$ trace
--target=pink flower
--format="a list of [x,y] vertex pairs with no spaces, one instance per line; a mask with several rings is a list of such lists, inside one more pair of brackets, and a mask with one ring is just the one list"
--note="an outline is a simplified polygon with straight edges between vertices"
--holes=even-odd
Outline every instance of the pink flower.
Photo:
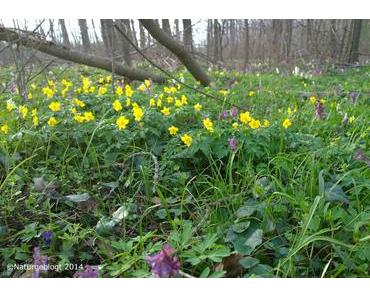
[[158,253],[152,256],[148,256],[146,259],[151,268],[153,275],[160,278],[167,278],[175,276],[178,274],[180,267],[180,263],[178,257],[174,256],[175,250],[167,244],[163,246],[162,250]]

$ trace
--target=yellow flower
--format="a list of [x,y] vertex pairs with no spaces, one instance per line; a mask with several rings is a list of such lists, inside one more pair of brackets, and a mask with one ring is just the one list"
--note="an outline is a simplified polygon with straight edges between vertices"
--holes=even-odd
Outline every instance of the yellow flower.
[[134,103],[133,106],[133,113],[135,120],[136,121],[140,121],[143,117],[144,116],[144,112],[142,108],[136,103]]
[[282,124],[285,129],[286,129],[291,126],[292,123],[291,123],[290,119],[286,118],[283,122]]
[[101,86],[100,88],[99,86],[98,93],[99,97],[100,96],[104,95],[107,91],[107,88],[105,86]]
[[131,85],[126,85],[125,88],[125,95],[130,98],[131,96],[132,98],[133,92],[133,91],[131,87],[129,86]]
[[185,95],[182,95],[181,98],[181,102],[184,106],[185,105],[188,103],[187,98]]
[[30,91],[27,96],[28,99],[31,100],[33,99],[33,95]]
[[84,112],[84,116],[83,114],[84,117],[87,122],[95,120],[95,117],[92,112]]
[[102,77],[100,77],[98,81],[101,85],[102,84],[104,83],[104,78]]
[[34,91],[37,87],[36,84],[32,83],[31,86],[31,87]]
[[172,96],[168,96],[167,99],[167,101],[169,104],[173,103],[174,100]]
[[350,123],[354,122],[355,118],[356,117],[352,116],[350,117],[349,118],[349,123]]
[[325,99],[320,99],[320,103],[324,104],[326,101]]
[[245,111],[247,112],[241,113],[240,114],[240,121],[245,124],[249,124],[247,123],[250,122],[252,119],[249,112]]
[[202,105],[198,103],[194,105],[194,108],[196,112],[200,112],[202,108]]
[[118,86],[116,89],[116,93],[119,97],[120,96],[123,94],[123,90],[121,86]]
[[175,104],[176,107],[181,107],[183,105],[181,101],[182,100],[176,99]]
[[233,130],[234,129],[237,129],[239,125],[237,122],[234,122],[232,125]]
[[123,115],[122,115],[117,119],[116,124],[119,130],[124,129],[125,129],[127,125],[129,122],[129,120]]
[[85,107],[85,103],[83,101],[76,98],[73,98],[72,101],[73,104],[82,108]]
[[77,114],[74,116],[74,120],[75,120],[80,123],[84,122],[85,121],[85,117],[79,114]]
[[309,101],[310,99],[311,104],[316,104],[317,98],[314,96],[310,96]]
[[94,93],[96,88],[94,87],[96,86],[91,86],[89,89],[89,93]]
[[264,128],[265,127],[269,127],[270,125],[270,123],[266,118],[263,123]]
[[287,110],[288,115],[290,115],[292,112],[291,108],[289,106]]
[[249,123],[249,125],[252,129],[256,129],[260,127],[261,125],[259,120],[252,119]]
[[150,98],[149,102],[149,106],[152,107],[153,107],[157,104],[156,103],[154,98]]
[[219,90],[219,93],[223,95],[224,96],[225,96],[230,92],[226,90],[221,89],[223,90]]
[[172,135],[176,135],[179,129],[177,127],[173,126],[172,126],[168,128],[168,130],[171,136]]
[[52,127],[56,125],[58,123],[55,117],[50,117],[48,121],[48,125]]
[[15,103],[11,100],[8,100],[6,105],[6,109],[10,112],[14,109],[16,108],[16,107]]
[[249,97],[251,97],[255,95],[255,92],[253,91],[249,91],[248,94]]
[[164,107],[161,111],[161,113],[165,116],[169,116],[170,114],[170,108],[166,107]]
[[39,120],[37,114],[37,109],[35,108],[31,111],[33,126],[38,126],[39,122]]
[[7,124],[3,124],[0,128],[0,131],[5,134],[8,134],[9,130],[9,126]]
[[162,106],[162,102],[161,98],[158,98],[157,103],[157,107],[161,107]]
[[143,83],[137,88],[141,91],[145,91],[146,89],[146,87],[144,83]]
[[123,109],[122,105],[118,99],[116,99],[113,103],[112,105],[114,110],[118,112],[122,110]]
[[19,111],[23,119],[26,118],[28,112],[28,108],[26,106],[22,105],[20,106],[19,107]]
[[107,75],[105,79],[107,83],[110,83],[112,79],[111,75],[108,75],[108,77]]
[[55,93],[54,90],[53,90],[49,87],[47,86],[42,89],[43,94],[47,96],[49,99],[53,97]]
[[71,108],[71,113],[75,115],[76,114],[78,113],[76,108],[74,107]]
[[214,132],[213,124],[211,120],[208,118],[207,118],[203,120],[203,125],[207,131],[208,130],[210,132]]
[[128,98],[126,100],[126,105],[127,107],[131,106],[131,100],[132,99]]
[[187,134],[183,134],[185,135],[181,136],[181,139],[183,143],[189,147],[190,147],[192,143],[192,139],[193,140],[191,136]]
[[51,87],[55,88],[55,82],[52,80],[48,80],[48,85]]
[[144,80],[144,83],[147,88],[149,88],[151,85],[151,80]]
[[61,110],[61,106],[60,102],[54,101],[55,102],[51,102],[49,105],[49,109],[55,112],[59,111]]

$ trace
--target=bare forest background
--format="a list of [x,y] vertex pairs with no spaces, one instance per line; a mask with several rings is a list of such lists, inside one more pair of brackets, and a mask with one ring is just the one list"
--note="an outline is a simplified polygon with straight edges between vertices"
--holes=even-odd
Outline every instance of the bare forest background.
[[[210,80],[202,70],[202,66],[213,66],[244,71],[249,70],[255,65],[281,66],[301,64],[305,63],[351,65],[366,62],[370,55],[370,24],[369,20],[331,19],[213,19],[204,20],[182,19],[162,19],[144,20],[122,19],[78,19],[73,26],[70,21],[62,19],[45,19],[41,20],[3,20],[0,24],[0,65],[5,66],[14,64],[22,70],[28,66],[44,69],[62,60],[109,70],[132,79],[142,79],[150,75],[142,69],[144,59],[154,61],[156,65],[171,71],[184,64],[196,79],[207,85]],[[150,78],[159,81],[164,79],[153,74]]]

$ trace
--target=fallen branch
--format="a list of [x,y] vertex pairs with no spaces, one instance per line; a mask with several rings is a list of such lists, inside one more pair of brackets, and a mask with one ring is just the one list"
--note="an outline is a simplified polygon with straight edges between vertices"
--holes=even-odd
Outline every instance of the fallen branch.
[[33,48],[50,55],[61,59],[109,71],[114,71],[114,73],[128,78],[131,80],[138,80],[142,81],[149,79],[158,83],[164,83],[165,79],[163,76],[155,74],[139,69],[133,68],[120,64],[114,65],[114,70],[111,60],[107,58],[75,51],[50,41],[40,39],[30,34],[28,35],[21,33],[2,27],[0,27],[0,40],[10,42],[18,42],[26,47]]

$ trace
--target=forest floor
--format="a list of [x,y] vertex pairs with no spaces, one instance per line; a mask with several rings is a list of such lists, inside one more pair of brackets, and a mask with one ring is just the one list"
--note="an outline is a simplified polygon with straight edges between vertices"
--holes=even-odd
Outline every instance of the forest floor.
[[[185,72],[175,74],[183,81],[218,99],[206,96],[173,81],[161,86],[150,82],[125,84],[100,71],[88,68],[55,68],[29,82],[27,100],[20,97],[15,87],[0,95],[0,270],[1,277],[148,277],[152,276],[237,277],[369,277],[370,266],[370,68],[364,67],[340,71],[280,73],[272,72],[248,74],[214,70],[215,86],[202,88]],[[2,86],[14,79],[12,69],[2,68]],[[27,269],[18,265],[47,263],[49,267]]]

